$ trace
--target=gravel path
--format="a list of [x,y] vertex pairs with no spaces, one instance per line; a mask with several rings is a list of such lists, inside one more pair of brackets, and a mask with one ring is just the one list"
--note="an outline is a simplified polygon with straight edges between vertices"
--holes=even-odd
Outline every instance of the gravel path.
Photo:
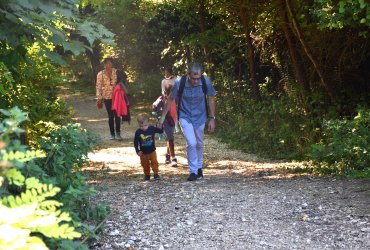
[[110,203],[112,213],[108,219],[102,235],[93,245],[91,249],[370,249],[370,180],[346,180],[338,178],[321,178],[294,173],[292,163],[268,161],[230,149],[210,136],[206,135],[205,146],[205,155],[204,180],[193,182],[186,182],[188,174],[184,149],[184,140],[180,134],[176,135],[175,142],[179,165],[176,169],[164,164],[165,143],[157,141],[157,152],[160,163],[160,174],[163,180],[146,182],[142,181],[143,176],[138,157],[135,153],[132,141],[136,126],[135,115],[144,108],[137,106],[133,112],[133,123],[123,125],[123,141],[109,141],[106,111],[96,109],[93,97],[76,97],[69,101],[76,109],[75,120],[87,128],[101,135],[102,143],[99,149],[89,155],[90,166],[85,169],[90,175],[89,180],[98,192],[98,200]]

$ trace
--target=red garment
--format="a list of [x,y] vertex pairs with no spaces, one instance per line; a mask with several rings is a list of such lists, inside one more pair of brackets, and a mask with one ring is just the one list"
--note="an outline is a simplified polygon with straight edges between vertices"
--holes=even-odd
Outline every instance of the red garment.
[[118,117],[127,115],[127,105],[124,99],[125,92],[123,90],[120,86],[120,85],[117,84],[114,89],[112,96],[112,107],[111,109],[116,111]]
[[[177,114],[176,101],[174,98],[171,104],[170,110],[168,111],[170,115],[173,119],[175,122],[177,118]],[[167,101],[167,97],[164,96],[164,103],[168,102]]]

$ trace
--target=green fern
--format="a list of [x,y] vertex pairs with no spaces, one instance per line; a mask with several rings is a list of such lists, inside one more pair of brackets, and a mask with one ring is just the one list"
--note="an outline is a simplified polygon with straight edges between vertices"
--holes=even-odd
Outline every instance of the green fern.
[[20,186],[26,185],[26,190],[18,196],[14,196],[10,195],[1,199],[2,204],[6,205],[10,207],[14,207],[22,205],[32,204],[38,202],[40,207],[54,207],[53,209],[58,206],[62,205],[61,203],[54,201],[45,201],[46,198],[55,196],[61,189],[50,184],[49,185],[45,184],[41,184],[38,179],[32,177],[25,180],[24,176],[16,169],[10,169],[6,176],[8,179],[10,184],[14,184]]
[[48,249],[40,238],[29,235],[32,233],[40,233],[49,238],[64,239],[72,239],[81,237],[81,234],[75,231],[75,228],[66,223],[72,221],[68,213],[57,210],[63,204],[54,200],[46,200],[55,196],[61,189],[50,184],[42,184],[34,177],[26,179],[18,170],[12,168],[7,172],[5,176],[9,183],[26,189],[17,196],[10,195],[0,200],[0,246],[6,249],[10,249],[19,244],[27,246],[27,249]]
[[14,169],[9,169],[6,176],[9,182],[9,184],[13,184],[18,186],[22,186],[24,184],[25,178],[19,171],[13,168]]
[[6,154],[4,154],[3,159],[5,161],[12,161],[16,160],[20,162],[27,162],[35,158],[41,157],[45,157],[46,154],[40,150],[28,150],[24,152],[17,151],[15,152],[10,152]]

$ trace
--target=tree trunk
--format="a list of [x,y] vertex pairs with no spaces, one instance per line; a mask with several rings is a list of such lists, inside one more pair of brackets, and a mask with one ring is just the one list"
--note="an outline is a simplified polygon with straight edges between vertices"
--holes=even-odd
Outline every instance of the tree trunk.
[[[210,50],[206,43],[205,45],[204,43],[203,49],[208,67],[209,67],[209,71],[208,71],[210,79],[214,79],[215,73],[211,57],[210,52]],[[205,4],[204,6],[204,1],[200,1],[200,7],[199,11],[200,21],[200,29],[202,34],[205,34],[207,30],[206,21],[205,17],[206,17],[207,14],[205,13],[206,9]]]
[[249,17],[247,11],[247,10],[244,6],[240,6],[239,11],[239,17],[241,18],[242,24],[244,28],[244,32],[246,37],[247,51],[246,50],[249,73],[249,77],[252,84],[252,89],[254,97],[256,101],[260,101],[262,100],[261,95],[256,78],[256,64],[254,58],[254,50],[252,42],[252,39],[250,35],[250,28]]
[[100,53],[101,51],[100,46],[100,42],[94,42],[93,46],[92,47],[92,51],[87,50],[87,56],[89,57],[92,69],[92,82],[94,85],[95,87],[96,81],[96,77],[98,73],[100,70]]
[[289,14],[292,20],[293,27],[296,33],[296,35],[302,46],[307,56],[313,65],[315,70],[318,75],[319,76],[321,85],[323,86],[327,93],[333,103],[335,103],[335,99],[333,94],[330,88],[325,81],[324,78],[321,68],[317,61],[314,57],[304,39],[294,13],[293,12],[290,2],[290,0],[285,0],[286,6]]
[[277,3],[279,7],[280,23],[282,27],[286,41],[287,41],[288,49],[294,72],[295,76],[297,80],[303,87],[306,92],[310,92],[310,87],[306,77],[303,69],[301,65],[302,65],[299,61],[299,56],[298,54],[296,45],[292,38],[293,34],[288,23],[287,13],[286,12],[285,1],[283,0],[277,0]]

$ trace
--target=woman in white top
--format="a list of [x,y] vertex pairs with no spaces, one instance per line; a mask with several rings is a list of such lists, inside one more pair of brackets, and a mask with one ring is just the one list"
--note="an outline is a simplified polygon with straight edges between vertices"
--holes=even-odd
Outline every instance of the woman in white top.
[[174,78],[172,68],[168,68],[170,67],[166,68],[165,67],[164,76],[165,77],[162,81],[161,87],[162,91],[162,95],[165,95],[165,92],[166,88],[172,88],[174,86],[175,82],[175,76]]

